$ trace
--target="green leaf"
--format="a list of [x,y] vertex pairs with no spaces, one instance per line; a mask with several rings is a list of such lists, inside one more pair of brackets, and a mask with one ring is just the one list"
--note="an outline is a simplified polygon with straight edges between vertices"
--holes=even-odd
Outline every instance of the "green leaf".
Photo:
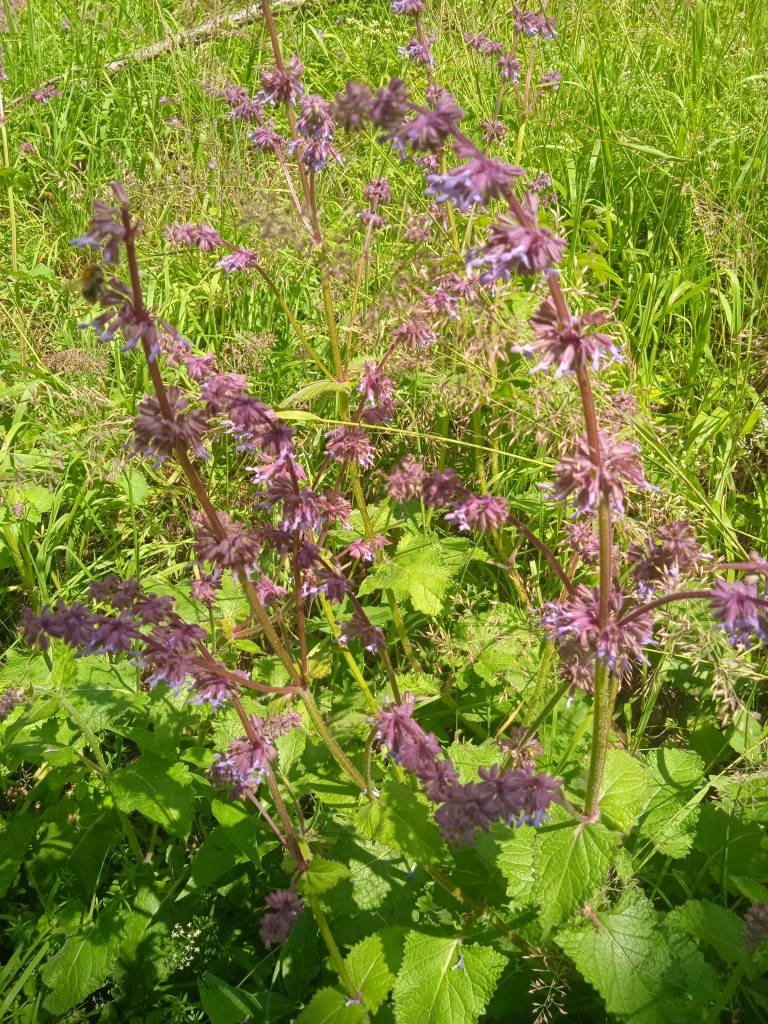
[[434,617],[440,613],[451,579],[461,566],[457,561],[453,552],[449,552],[435,535],[424,537],[408,533],[403,536],[394,555],[374,567],[359,589],[359,595],[364,596],[383,589],[391,590],[397,601],[409,599],[415,610]]
[[198,850],[192,866],[191,881],[195,889],[203,889],[207,888],[236,865],[248,859],[233,845],[224,828],[218,827],[212,830],[203,841]]
[[115,482],[126,497],[136,507],[142,507],[148,501],[150,490],[145,476],[140,470],[129,466],[124,469],[116,478]]
[[371,806],[369,821],[372,827],[371,838],[401,852],[404,858],[411,863],[423,864],[438,862],[444,854],[445,847],[433,818],[432,807],[427,801],[418,796],[404,784],[396,782],[387,782],[382,790],[380,799]]
[[211,806],[212,813],[221,826],[229,841],[237,849],[256,865],[261,867],[261,861],[259,849],[260,835],[255,818],[243,804],[225,800],[214,796]]
[[254,995],[233,987],[212,973],[206,972],[203,977],[198,979],[198,989],[203,1008],[212,1024],[238,1024],[247,1018],[255,1022],[264,1018],[264,1008]]
[[37,828],[38,821],[35,815],[28,813],[18,813],[9,819],[0,838],[0,896],[3,896],[13,882],[25,855],[28,846]]
[[497,743],[489,740],[482,744],[453,743],[447,751],[447,755],[453,762],[462,783],[478,780],[478,767],[489,768],[500,763],[503,758]]
[[109,779],[109,787],[118,809],[127,814],[137,811],[152,821],[162,826],[172,834],[183,837],[189,833],[192,822],[194,796],[189,769],[185,764],[164,759],[151,752],[146,752],[135,762],[117,770]]
[[523,907],[530,899],[535,883],[534,871],[536,830],[529,826],[522,826],[513,831],[507,840],[498,844],[496,863],[507,883],[507,894],[517,907]]
[[703,763],[696,754],[673,748],[661,748],[648,753],[645,759],[650,769],[651,796],[648,807],[641,820],[639,833],[652,841],[659,851],[673,858],[684,857],[690,849],[693,842],[699,810],[697,806],[687,806],[696,788],[703,781]]
[[59,951],[43,965],[40,976],[45,986],[50,990],[43,1000],[43,1005],[50,1014],[61,1015],[77,1005],[106,982],[114,966],[121,941],[122,922],[120,916],[112,910],[105,910],[99,917],[98,921],[80,934],[67,939]]
[[713,947],[722,960],[728,963],[738,963],[746,958],[743,942],[743,919],[730,910],[707,900],[689,900],[682,906],[674,909],[667,915],[667,919],[672,926]]
[[345,865],[335,861],[314,857],[309,863],[307,871],[302,875],[297,887],[301,892],[307,895],[319,895],[333,888],[341,881],[350,876],[350,869]]
[[366,1018],[367,1014],[366,1008],[360,1004],[347,1005],[347,995],[335,988],[324,988],[315,993],[309,1004],[304,1008],[296,1019],[295,1024],[358,1024]]
[[535,873],[534,896],[540,907],[539,921],[545,932],[557,925],[596,893],[604,883],[617,837],[599,824],[579,826],[562,812],[553,811],[553,824],[537,830],[535,849]]
[[647,766],[625,751],[614,749],[610,749],[607,753],[602,786],[602,794],[600,802],[601,819],[605,820],[607,824],[627,833],[637,821],[649,801],[649,786]]
[[364,939],[352,948],[345,959],[345,964],[354,985],[361,992],[366,1006],[375,1012],[385,1000],[395,981],[395,977],[388,965],[385,947],[381,935],[375,934]]
[[487,1006],[506,961],[505,957],[493,949],[475,944],[462,945],[460,939],[438,937],[413,931],[406,937],[403,963],[394,986],[395,1020],[399,1024],[474,1024]]
[[557,936],[558,943],[573,960],[584,977],[601,995],[608,1011],[629,1024],[691,1024],[702,1021],[715,990],[714,974],[687,937],[661,927],[660,916],[641,892],[630,890],[623,894],[615,908],[597,914],[597,925],[592,920],[563,931]]

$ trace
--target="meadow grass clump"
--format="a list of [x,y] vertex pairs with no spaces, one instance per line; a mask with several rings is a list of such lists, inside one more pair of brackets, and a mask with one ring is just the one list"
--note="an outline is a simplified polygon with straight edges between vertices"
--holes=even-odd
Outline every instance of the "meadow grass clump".
[[[735,440],[758,426],[762,401],[750,361],[762,312],[758,265],[729,266],[748,240],[702,227],[706,204],[744,203],[757,186],[757,141],[737,186],[701,152],[714,123],[725,55],[740,72],[751,67],[760,12],[679,8],[667,13],[677,48],[629,5],[604,12],[530,4],[473,6],[424,0],[300,7],[262,0],[257,8],[191,36],[171,35],[166,13],[121,9],[109,24],[68,19],[51,34],[66,71],[44,75],[33,11],[5,48],[12,94],[3,126],[13,381],[4,396],[2,563],[10,591],[0,716],[4,827],[0,837],[8,925],[0,1013],[22,1020],[448,1022],[618,1019],[636,1024],[762,1014],[765,961],[765,644],[768,628],[762,492]],[[137,48],[130,64],[103,68],[116,43]],[[146,52],[140,32],[160,29],[171,43]],[[57,285],[54,265],[81,286]]]

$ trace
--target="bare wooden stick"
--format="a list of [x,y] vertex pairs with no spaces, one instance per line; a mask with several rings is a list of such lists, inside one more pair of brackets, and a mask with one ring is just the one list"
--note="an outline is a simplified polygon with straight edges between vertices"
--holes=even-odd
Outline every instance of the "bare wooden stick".
[[[174,33],[165,39],[141,48],[121,58],[110,62],[103,66],[103,70],[110,75],[116,74],[132,63],[153,60],[175,49],[206,42],[214,38],[222,38],[235,34],[243,27],[262,18],[262,7],[260,3],[256,3],[236,12],[219,15],[193,28]],[[88,70],[82,67],[74,67],[64,73],[54,76],[37,87],[41,90],[53,86],[70,76]],[[272,0],[272,7],[276,10],[283,8],[296,9],[304,5],[309,0]],[[29,97],[25,95],[14,99],[6,106],[10,109],[26,101]]]

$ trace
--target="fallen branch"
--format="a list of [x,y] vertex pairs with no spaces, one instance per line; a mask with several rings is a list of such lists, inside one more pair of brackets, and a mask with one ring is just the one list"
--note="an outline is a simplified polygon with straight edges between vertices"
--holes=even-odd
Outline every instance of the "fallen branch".
[[[103,70],[109,75],[116,74],[132,63],[152,60],[177,48],[182,48],[235,34],[243,27],[261,19],[262,15],[262,7],[260,3],[256,3],[235,13],[218,15],[198,26],[175,33],[163,40],[143,47],[121,58],[110,62],[103,66]],[[71,75],[89,70],[82,67],[76,67],[47,80],[38,86],[39,90],[54,86]],[[308,0],[273,0],[272,7],[276,10],[283,8],[295,9],[304,5]],[[25,95],[14,99],[6,106],[10,109],[25,102],[29,97]]]

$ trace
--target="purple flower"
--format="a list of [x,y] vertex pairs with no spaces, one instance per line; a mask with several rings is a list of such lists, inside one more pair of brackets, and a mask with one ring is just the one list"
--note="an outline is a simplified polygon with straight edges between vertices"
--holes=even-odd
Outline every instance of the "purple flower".
[[371,180],[369,184],[364,191],[365,198],[372,204],[383,205],[389,203],[392,197],[391,188],[389,181],[386,177],[380,177]]
[[381,215],[371,210],[364,210],[358,213],[358,217],[362,223],[366,227],[370,226],[374,230],[382,230],[386,225],[386,219]]
[[528,276],[545,270],[560,262],[567,243],[547,228],[539,226],[537,221],[538,197],[529,192],[524,198],[528,223],[524,225],[511,216],[503,215],[489,229],[489,240],[485,245],[470,252],[468,262],[469,267],[488,265],[489,269],[482,272],[480,278],[482,283],[489,284],[497,280],[508,280],[511,273]]
[[22,153],[28,154],[32,154],[36,153],[36,146],[30,141],[25,140],[21,142],[19,148]]
[[743,942],[747,949],[755,950],[768,940],[768,904],[760,902],[753,905],[745,912],[743,924]]
[[442,752],[439,743],[433,734],[427,734],[413,718],[414,705],[412,695],[406,691],[402,705],[398,705],[389,703],[381,710],[375,720],[379,740],[386,745],[393,759],[418,777],[424,767],[435,762]]
[[430,46],[434,39],[428,39],[423,42],[417,37],[411,38],[406,46],[398,46],[398,51],[401,56],[405,57],[413,63],[418,64],[425,65],[431,68],[434,66],[434,59],[431,53]]
[[768,639],[768,609],[762,601],[755,586],[742,581],[729,582],[722,580],[717,580],[711,592],[710,601],[713,616],[718,620],[718,626],[729,632],[731,644],[735,647],[740,643],[749,648],[752,643],[753,634],[761,641]]
[[[189,702],[198,705],[207,704],[214,708],[218,708],[235,693],[239,691],[240,685],[234,679],[215,668],[195,665],[191,670],[191,690]],[[244,682],[246,677],[242,676]]]
[[329,139],[333,133],[334,124],[332,115],[333,107],[331,103],[318,94],[310,94],[303,97],[300,102],[300,114],[296,121],[296,128],[300,136],[306,139]]
[[422,486],[422,497],[425,504],[429,507],[444,507],[448,505],[462,485],[459,476],[454,470],[448,468],[442,471],[433,470],[424,480]]
[[407,500],[421,495],[422,486],[426,475],[423,465],[411,456],[405,456],[401,462],[400,467],[389,474],[386,485],[387,493],[396,500],[401,501]]
[[236,374],[214,374],[201,385],[201,397],[206,402],[208,411],[212,415],[220,415],[227,410],[234,399],[244,394],[247,387],[247,379],[244,375]]
[[253,736],[252,740],[244,737],[230,741],[226,751],[216,755],[216,761],[228,769],[234,779],[245,782],[254,777],[259,777],[269,770],[269,764],[277,755],[277,750],[266,731],[264,720],[252,714]]
[[4,722],[9,716],[23,701],[23,696],[21,690],[10,687],[4,690],[0,696],[0,723]]
[[317,172],[326,168],[330,157],[335,158],[340,165],[342,161],[339,153],[332,145],[328,139],[320,138],[290,144],[289,148],[293,151],[298,148],[300,153],[300,158],[310,171]]
[[208,415],[203,409],[188,409],[189,399],[175,386],[170,386],[166,392],[172,418],[167,418],[156,395],[147,396],[139,403],[137,416],[134,422],[134,447],[138,452],[155,458],[157,463],[163,462],[176,451],[185,451],[191,447],[201,458],[207,458],[208,454],[202,442],[202,437],[209,427]]
[[260,923],[259,930],[262,941],[267,948],[284,942],[287,938],[295,921],[303,912],[303,905],[301,901],[292,890],[273,892],[265,898],[267,905],[274,908],[274,912],[265,914]]
[[46,604],[37,616],[30,608],[23,609],[20,626],[23,638],[28,645],[36,645],[45,652],[49,645],[49,638],[60,639],[73,648],[82,646],[88,642],[96,625],[100,620],[100,616],[95,616],[83,604],[76,602],[68,606],[59,600],[54,608]]
[[367,650],[374,653],[385,648],[385,640],[383,631],[371,623],[356,610],[351,620],[345,623],[338,623],[341,631],[337,642],[347,645],[353,640],[359,640],[362,646]]
[[127,232],[118,210],[99,200],[94,200],[92,217],[88,229],[85,234],[72,240],[71,244],[82,248],[103,249],[103,259],[106,264],[118,263],[120,246],[125,238]]
[[394,394],[395,382],[386,375],[377,363],[365,361],[364,367],[358,390],[364,397],[365,402],[373,406],[390,400]]
[[54,86],[45,86],[30,92],[30,97],[31,99],[44,105],[48,104],[53,97],[61,97],[61,92]]
[[401,341],[408,346],[420,349],[425,349],[436,342],[436,337],[431,327],[426,321],[416,316],[407,321],[392,332],[393,339]]
[[515,84],[519,82],[522,69],[521,63],[514,53],[509,53],[499,57],[497,64],[500,71],[500,76],[503,81]]
[[482,532],[487,532],[501,528],[508,520],[509,511],[506,499],[486,494],[481,495],[469,494],[458,502],[450,513],[445,516],[446,520],[455,523],[460,530],[478,529]]
[[631,543],[628,552],[628,559],[632,565],[632,574],[644,589],[651,591],[666,581],[670,586],[674,586],[681,575],[695,571],[702,554],[702,548],[695,539],[689,520],[676,520],[661,528],[643,544]]
[[316,583],[315,590],[324,592],[330,603],[341,603],[354,588],[350,581],[338,572],[321,566],[316,573]]
[[352,461],[364,468],[370,468],[375,460],[375,455],[372,447],[369,432],[357,426],[344,424],[326,433],[327,442],[326,451],[329,456],[339,462]]
[[293,430],[277,417],[271,409],[254,396],[246,395],[235,395],[229,401],[224,424],[237,440],[239,450],[260,450],[271,456],[279,458],[290,455],[293,449]]
[[237,271],[241,271],[254,269],[260,265],[260,259],[257,252],[241,247],[236,247],[215,265],[220,268],[227,274]]
[[201,573],[200,577],[195,579],[192,583],[191,590],[191,597],[205,604],[211,608],[215,602],[217,593],[221,590],[221,584],[220,579],[214,574]]
[[595,526],[594,518],[590,517],[582,521],[571,521],[563,524],[568,538],[567,543],[586,565],[596,565],[599,558],[599,535]]
[[369,540],[358,539],[349,544],[341,553],[341,555],[348,555],[355,559],[359,559],[365,562],[375,562],[376,552],[382,550],[389,542],[385,536],[378,534]]
[[372,122],[376,127],[391,131],[398,128],[409,109],[410,100],[407,88],[403,80],[397,77],[393,77],[386,86],[377,90],[372,99],[369,110],[369,115]]
[[317,496],[317,506],[324,525],[331,526],[338,522],[345,528],[349,528],[350,518],[352,511],[352,504],[347,498],[332,491],[324,491]]
[[415,16],[421,13],[424,9],[424,5],[423,0],[392,0],[392,11],[397,14]]
[[[444,174],[427,176],[428,187],[424,194],[428,196],[435,196],[437,202],[451,201],[461,212],[465,212],[473,204],[484,206],[493,199],[503,198],[513,187],[515,179],[524,176],[524,170],[517,166],[505,163],[496,158],[487,157],[476,150],[473,155],[463,164],[448,171]],[[458,155],[466,155],[466,149],[461,149]]]
[[304,70],[304,66],[297,56],[293,56],[288,63],[284,65],[282,69],[276,67],[269,69],[262,70],[260,77],[264,100],[275,105],[282,103],[293,107],[303,94],[303,87],[301,83],[301,76]]
[[225,534],[222,538],[217,530],[213,528],[207,519],[199,517],[195,541],[195,546],[199,562],[208,561],[219,568],[242,569],[247,573],[256,567],[261,547],[261,541],[258,535],[239,522],[234,522],[224,513],[219,512],[218,517]]
[[360,130],[369,119],[371,114],[372,97],[368,86],[354,81],[347,81],[344,93],[336,93],[333,117],[336,124],[348,132]]
[[539,85],[545,87],[550,87],[557,91],[562,80],[562,74],[558,69],[542,74],[539,80]]
[[441,288],[432,294],[424,297],[421,302],[421,307],[424,312],[431,316],[438,317],[448,317],[454,319],[458,319],[458,314],[456,313],[457,297],[446,290]]
[[621,355],[613,339],[609,336],[595,331],[595,327],[608,321],[608,315],[602,312],[583,313],[579,318],[571,316],[567,324],[561,320],[551,299],[547,298],[529,321],[534,333],[534,340],[523,345],[512,347],[511,351],[523,354],[528,360],[539,359],[531,372],[556,367],[555,376],[574,373],[590,364],[595,371],[599,370],[601,358],[621,360]]
[[652,642],[653,620],[651,612],[645,612],[625,623],[620,621],[627,600],[618,590],[611,593],[609,621],[601,628],[599,621],[599,589],[579,586],[575,594],[563,603],[550,602],[545,605],[540,617],[547,636],[558,645],[560,657],[566,661],[576,658],[578,670],[574,675],[574,682],[587,689],[586,675],[595,658],[601,659],[618,679],[629,674],[635,661],[647,662],[643,652],[644,647]]
[[294,492],[291,481],[286,481],[292,490],[282,498],[283,510],[283,517],[279,524],[279,528],[287,532],[308,530],[319,531],[322,526],[322,518],[317,502],[317,494],[310,488],[300,489],[298,493]]
[[263,116],[263,98],[257,95],[251,98],[246,93],[239,102],[232,106],[229,116],[229,120],[241,120],[252,123],[261,123]]
[[503,139],[508,135],[508,130],[504,122],[498,118],[485,118],[480,123],[480,127],[484,140],[488,143],[492,143]]
[[201,223],[174,223],[163,228],[163,236],[176,248],[183,246],[197,247],[201,252],[208,253],[213,252],[218,247],[226,244],[217,231],[213,228]]
[[259,125],[248,133],[247,138],[258,151],[262,152],[270,150],[277,151],[284,145],[285,141],[284,137],[275,130],[274,123],[271,119],[268,124],[263,124]]
[[260,579],[256,582],[255,587],[256,593],[259,600],[265,607],[274,604],[287,595],[287,589],[277,584],[263,574],[262,573]]
[[476,35],[469,33],[464,36],[465,42],[474,49],[481,54],[494,56],[502,53],[504,48],[502,42],[493,41],[484,33]]
[[451,102],[434,109],[422,111],[393,131],[391,136],[393,143],[403,157],[407,146],[410,145],[413,151],[421,153],[437,153],[442,150],[450,136],[454,134],[459,123],[464,117],[464,111]]
[[606,497],[613,506],[624,513],[625,484],[630,484],[642,489],[655,489],[645,480],[642,462],[637,453],[637,447],[629,442],[608,437],[600,431],[601,464],[598,468],[593,464],[589,444],[585,434],[578,440],[576,454],[563,456],[560,463],[556,468],[556,478],[553,484],[544,485],[556,500],[564,501],[572,494],[578,513],[591,512],[596,508],[601,496]]
[[286,735],[294,729],[301,727],[302,721],[301,716],[296,710],[290,710],[286,712],[274,714],[266,723],[264,730],[269,737],[273,739]]

